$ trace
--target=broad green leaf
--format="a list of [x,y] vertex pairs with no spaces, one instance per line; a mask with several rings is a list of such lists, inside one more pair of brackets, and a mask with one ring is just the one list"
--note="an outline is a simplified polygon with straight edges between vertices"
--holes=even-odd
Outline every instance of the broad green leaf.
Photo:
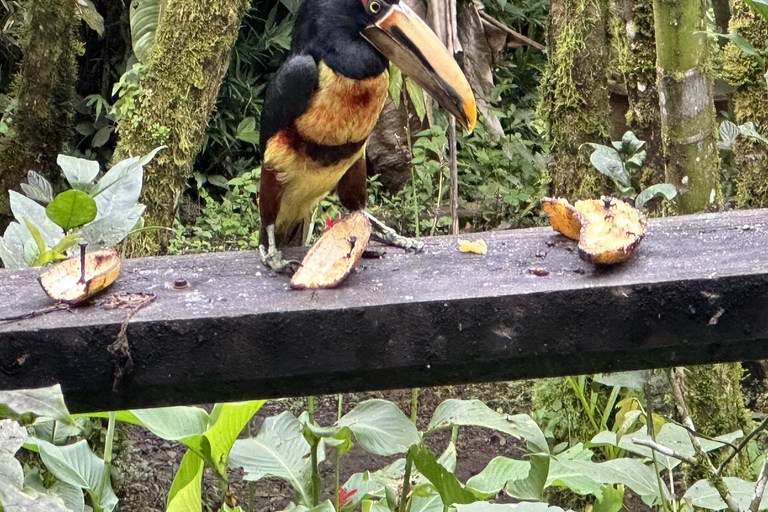
[[132,414],[140,421],[142,425],[159,437],[165,439],[183,442],[186,438],[201,435],[208,429],[209,416],[202,408],[194,407],[177,406],[160,408],[131,410]]
[[481,501],[475,503],[463,505],[458,503],[455,507],[458,512],[565,512],[564,509],[555,506],[551,506],[546,503],[530,503],[508,504],[500,504]]
[[726,34],[716,33],[716,36],[731,40],[743,53],[755,58],[762,64],[765,62],[763,55],[745,38],[741,34],[735,33],[730,33]]
[[[639,459],[621,458],[599,463],[583,460],[559,460],[554,456],[550,466],[550,472],[547,478],[547,485],[565,486],[580,494],[592,494],[602,499],[601,486],[605,484],[623,484],[645,499],[650,497],[650,500],[659,495],[658,481],[652,467],[644,465]],[[668,490],[662,482],[664,494],[668,497]]]
[[133,50],[139,61],[143,64],[147,64],[154,44],[155,33],[161,9],[162,4],[161,0],[136,0],[130,4],[130,16],[131,38]]
[[68,425],[65,423],[45,417],[40,417],[35,420],[31,427],[31,432],[33,436],[29,440],[29,444],[36,443],[36,439],[41,439],[56,445],[62,445],[66,443],[70,437],[76,436],[82,434],[82,429],[78,426]]
[[445,506],[450,506],[456,503],[470,503],[478,499],[469,491],[464,488],[453,473],[449,471],[439,464],[430,450],[426,447],[422,445],[414,445],[409,450],[409,456],[412,458],[414,465],[422,475],[428,479],[438,492]]
[[201,496],[202,484],[202,477],[204,466],[204,460],[190,450],[186,452],[175,475],[168,495],[166,512],[193,512],[202,510],[202,500]]
[[756,139],[760,141],[764,144],[768,145],[768,140],[766,139],[756,130],[753,122],[747,122],[739,126],[739,131],[744,135]]
[[118,211],[89,223],[83,227],[79,234],[79,237],[90,244],[99,244],[103,243],[109,246],[114,246],[125,238],[138,223],[145,209],[145,205],[137,205],[122,211]]
[[[699,480],[685,492],[684,498],[690,498],[694,506],[712,510],[722,510],[727,509],[725,502],[721,499],[718,492],[705,480]],[[748,510],[755,488],[755,482],[750,482],[734,477],[724,477],[723,479],[731,495],[739,505],[742,510]],[[764,496],[760,503],[759,510],[765,510],[768,506],[768,502]]]
[[371,500],[365,499],[361,504],[361,512],[391,512],[392,510],[388,505],[385,500]]
[[525,440],[529,443],[529,450],[542,453],[549,453],[549,449],[544,435],[534,421],[527,415],[523,414],[511,416],[504,416],[492,410],[479,400],[466,400],[450,399],[441,403],[435,410],[427,429],[428,433],[444,428],[448,428],[454,425],[483,427],[500,431]]
[[335,512],[335,509],[333,505],[330,500],[325,500],[325,501],[310,509],[309,512]]
[[509,481],[506,487],[506,491],[509,495],[519,499],[530,500],[541,500],[543,490],[545,486],[550,466],[550,455],[530,454],[530,468],[528,477],[524,479]]
[[725,148],[730,148],[737,139],[741,133],[738,126],[734,123],[725,119],[720,125],[718,130],[720,141]]
[[210,442],[211,462],[221,475],[226,475],[227,461],[230,451],[237,437],[251,418],[265,402],[264,400],[221,404],[216,406],[219,410],[214,424],[203,434]]
[[364,499],[373,497],[380,498],[386,498],[386,493],[384,484],[377,480],[371,477],[371,473],[367,472],[353,474],[342,487],[348,492],[357,491],[349,497],[347,501],[347,505],[341,510],[345,511],[350,511],[355,509]]
[[426,109],[424,97],[424,92],[422,88],[412,80],[410,78],[406,77],[405,81],[406,89],[412,105],[420,121],[423,122],[426,114]]
[[45,242],[43,241],[42,236],[39,230],[27,219],[23,219],[25,225],[31,234],[36,245],[37,246],[38,254],[43,254],[46,250]]
[[71,232],[63,237],[56,245],[52,250],[56,252],[64,254],[67,250],[75,245],[78,241],[80,237],[80,232]]
[[46,207],[46,213],[51,220],[66,231],[83,225],[95,219],[97,212],[97,205],[93,198],[83,191],[72,189],[64,192],[56,196],[52,202]]
[[400,69],[394,64],[390,62],[389,71],[389,81],[388,90],[390,98],[396,107],[399,107],[401,98],[401,92],[403,84],[403,78]]
[[623,507],[623,500],[625,492],[625,489],[623,485],[619,484],[615,486],[607,484],[604,484],[601,489],[602,498],[596,502],[593,506],[592,512],[619,512]]
[[455,443],[451,441],[441,455],[437,459],[438,463],[448,470],[448,471],[455,472],[457,461],[457,453]]
[[616,433],[609,431],[601,431],[596,435],[592,438],[589,444],[592,446],[601,446],[608,445],[617,446],[618,441]]
[[100,166],[97,161],[74,157],[66,155],[60,154],[57,159],[57,163],[62,169],[67,180],[72,188],[81,191],[88,191],[91,187],[92,182],[96,177],[100,170]]
[[239,124],[237,128],[237,138],[246,142],[256,145],[260,145],[260,135],[256,125],[255,117],[251,116],[243,119]]
[[337,424],[342,427],[348,427],[354,434],[356,439],[365,450],[378,455],[391,455],[406,452],[410,446],[419,443],[420,437],[415,425],[402,412],[398,407],[389,401],[381,400],[370,400],[360,404],[347,414],[338,420]]
[[636,208],[641,208],[652,198],[660,195],[671,201],[677,194],[677,190],[674,185],[667,183],[662,184],[655,184],[641,191],[635,199],[635,204]]
[[527,461],[516,460],[501,456],[497,456],[478,474],[470,478],[466,483],[466,489],[472,492],[480,499],[486,499],[495,495],[505,486],[508,481],[522,480],[528,477],[531,467],[531,463]]
[[312,506],[311,475],[311,464],[308,456],[311,447],[302,434],[302,424],[290,412],[286,411],[277,416],[266,418],[255,438],[236,440],[229,456],[230,467],[242,467],[245,471],[244,480],[255,481],[267,476],[277,477],[287,481],[293,488],[300,504],[308,507]]
[[151,151],[142,157],[137,156],[124,159],[114,165],[97,183],[94,195],[100,194],[110,187],[113,186],[128,175],[135,173],[145,165],[162,149],[167,146],[161,146]]
[[141,191],[143,178],[143,168],[137,165],[131,168],[109,186],[101,190],[93,196],[97,206],[98,213],[96,218],[99,219],[114,214],[120,214],[135,206],[139,199]]
[[[27,268],[28,266],[23,249],[23,238],[21,238],[21,225],[17,222],[11,222],[5,233],[5,237],[0,238],[0,259],[6,269],[12,269]],[[11,235],[11,232],[15,232],[18,238]]]
[[444,505],[440,496],[431,485],[422,484],[414,488],[409,508],[409,512],[443,512],[445,509]]
[[620,155],[616,149],[598,144],[591,143],[583,144],[590,147],[594,150],[590,156],[590,161],[595,168],[603,174],[610,177],[625,186],[629,184],[629,181],[624,170]]
[[108,142],[110,137],[115,129],[111,126],[104,126],[95,133],[92,139],[91,144],[92,147],[101,147]]
[[628,388],[629,389],[642,390],[647,380],[647,370],[638,370],[636,371],[616,372],[597,374],[593,376],[593,381],[607,386]]
[[28,415],[52,418],[74,426],[75,424],[66,407],[60,385],[57,384],[49,387],[11,391],[0,391],[0,416],[8,416],[16,418]]
[[[15,219],[27,219],[33,223],[39,230],[44,240],[47,247],[53,247],[64,235],[63,230],[49,218],[46,212],[46,208],[34,201],[14,191],[9,191],[10,204],[13,215]],[[25,235],[23,239],[31,238],[31,236],[25,226],[22,231]],[[7,230],[5,236],[9,235]]]
[[109,483],[102,489],[102,478],[105,466],[104,461],[93,453],[85,440],[66,446],[56,446],[45,441],[38,440],[39,453],[47,469],[58,479],[71,485],[85,489],[90,494],[92,499],[100,504],[102,510],[109,511],[113,510],[117,504],[118,500],[113,491]]
[[47,204],[53,199],[53,189],[51,184],[41,175],[31,170],[27,173],[27,183],[22,183],[21,187],[25,194],[31,199]]
[[15,421],[10,419],[0,420],[0,487],[4,484],[18,489],[22,489],[24,480],[24,473],[21,465],[15,457],[16,452],[20,449],[26,440],[27,436],[27,431]]
[[768,21],[768,0],[745,0],[745,3],[748,5],[767,21]]
[[60,497],[43,494],[32,491],[25,492],[5,481],[0,475],[0,504],[7,512],[73,512],[65,504]]

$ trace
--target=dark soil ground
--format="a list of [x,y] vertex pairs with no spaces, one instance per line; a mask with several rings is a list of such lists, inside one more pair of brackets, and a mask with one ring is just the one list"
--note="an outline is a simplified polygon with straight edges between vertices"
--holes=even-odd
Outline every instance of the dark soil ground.
[[[183,445],[166,441],[139,427],[130,426],[121,430],[122,440],[113,471],[113,484],[120,501],[118,511],[123,512],[161,512],[165,510],[165,499],[173,478],[186,449]],[[419,392],[417,424],[420,430],[425,429],[434,410],[441,401],[449,398],[480,399],[493,409],[506,414],[526,413],[530,411],[530,381],[504,382],[481,385],[423,388]],[[480,428],[462,427],[458,431],[456,476],[463,482],[483,469],[491,459],[498,455],[521,459],[524,453],[524,446],[519,440],[497,432]],[[230,481],[235,501],[245,510],[255,512],[279,511],[286,508],[293,499],[293,490],[280,479],[266,478],[249,485],[242,481],[242,470],[230,470]],[[354,473],[381,468],[397,458],[374,456],[356,446],[342,458],[339,481],[344,482]],[[349,394],[343,396],[343,413],[347,412],[359,403],[372,398],[386,399],[397,404],[406,415],[410,416],[411,390]],[[304,398],[267,401],[250,423],[251,432],[255,435],[264,419],[289,409],[296,417],[307,407]],[[316,420],[321,425],[332,425],[337,418],[338,395],[316,397]],[[324,499],[331,496],[334,486],[333,453],[329,447],[326,459],[321,465]],[[205,505],[212,510],[217,510],[221,500],[215,480],[206,470],[203,492]],[[432,434],[426,441],[436,454],[442,453],[449,441],[450,431]]]

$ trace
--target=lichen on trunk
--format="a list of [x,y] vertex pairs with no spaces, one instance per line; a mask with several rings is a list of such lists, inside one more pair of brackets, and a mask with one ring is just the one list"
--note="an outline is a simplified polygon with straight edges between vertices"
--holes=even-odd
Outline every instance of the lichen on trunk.
[[604,0],[553,0],[551,4],[547,50],[549,58],[540,86],[540,100],[536,115],[544,123],[543,127],[553,144],[547,165],[552,182],[552,193],[572,199],[593,196],[603,188],[605,180],[589,163],[587,152],[579,152],[580,146],[587,142],[607,143],[610,132],[610,110],[607,77],[609,70],[606,20],[609,4]]
[[678,188],[678,208],[683,213],[690,213],[704,209],[718,197],[719,158],[716,145],[716,130],[712,83],[708,68],[708,45],[705,32],[706,3],[699,0],[654,0],[659,105],[661,114],[662,137],[666,160],[666,180]]
[[75,3],[70,1],[52,0],[31,0],[24,5],[28,10],[27,25],[20,29],[20,45],[23,57],[20,73],[14,77],[11,96],[17,99],[17,105],[12,114],[12,123],[7,134],[0,139],[0,233],[10,219],[10,208],[7,191],[18,186],[24,178],[28,170],[34,170],[54,182],[58,181],[60,173],[56,160],[71,132],[77,74],[76,56],[83,52],[83,46],[76,32],[81,21],[75,16]]
[[[768,94],[764,75],[765,71],[752,57],[745,54],[734,43],[730,42],[722,50],[723,68],[723,77],[737,88],[732,97],[734,117],[734,121],[738,124],[753,122],[758,132],[764,136],[768,136]],[[764,171],[768,158],[768,149],[760,142],[741,137],[734,146],[735,163],[739,170],[736,180],[736,202],[738,207],[754,208],[768,206],[768,174]],[[765,20],[740,0],[734,0],[732,16],[730,20],[729,31],[740,34],[757,49],[765,48],[765,35],[768,30]]]
[[643,167],[640,181],[642,188],[655,184],[664,182],[664,161],[661,144],[661,126],[657,85],[655,36],[652,0],[623,0],[617,4],[619,8],[618,15],[622,22],[622,41],[627,46],[620,64],[627,90],[629,107],[626,113],[626,123],[639,139],[646,141],[647,158]]
[[[186,179],[190,176],[193,164],[202,143],[204,131],[216,103],[219,87],[227,68],[231,49],[237,37],[241,19],[247,6],[247,0],[166,0],[158,23],[154,46],[148,63],[140,80],[141,92],[137,97],[134,110],[119,120],[118,127],[120,138],[114,157],[115,162],[129,154],[143,154],[160,145],[168,145],[145,170],[145,182],[142,194],[143,202],[148,205],[145,219],[148,226],[171,227]],[[126,250],[133,255],[144,255],[161,251],[166,247],[167,233],[160,229],[133,241]]]

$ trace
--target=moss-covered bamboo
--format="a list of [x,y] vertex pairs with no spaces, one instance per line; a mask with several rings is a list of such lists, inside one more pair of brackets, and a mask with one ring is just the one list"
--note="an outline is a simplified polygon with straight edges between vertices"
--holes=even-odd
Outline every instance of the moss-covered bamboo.
[[[734,121],[738,124],[753,122],[758,132],[764,137],[768,136],[768,93],[764,76],[765,70],[754,58],[745,54],[730,41],[722,50],[723,68],[723,77],[737,88],[732,97],[733,105]],[[762,143],[741,137],[734,146],[735,162],[740,171],[736,179],[736,202],[739,207],[755,208],[768,206],[768,174],[764,171],[768,160],[768,149]],[[764,49],[768,27],[764,19],[757,14],[740,0],[734,0],[732,16],[730,20],[729,31],[740,34],[757,49]]]
[[600,192],[605,180],[589,163],[587,151],[579,151],[580,146],[587,142],[607,143],[610,132],[610,109],[607,82],[609,67],[609,56],[606,20],[609,3],[605,0],[553,0],[551,4],[547,48],[549,57],[547,67],[542,77],[537,115],[544,124],[543,128],[554,144],[547,163],[552,182],[552,193],[573,199],[593,196]]
[[[140,81],[141,90],[136,99],[135,108],[118,122],[119,141],[114,159],[119,159],[129,154],[143,154],[160,145],[168,145],[145,170],[145,182],[142,195],[143,201],[148,207],[145,217],[148,226],[171,226],[185,181],[190,176],[193,163],[200,149],[205,128],[215,105],[219,88],[227,68],[231,49],[237,37],[241,19],[248,4],[247,0],[166,0],[157,27],[154,46],[149,61]],[[162,231],[157,231],[129,247],[129,252],[135,255],[153,253],[164,248],[167,235]]]
[[83,46],[76,33],[80,23],[75,14],[75,2],[56,0],[32,0],[25,4],[28,10],[27,23],[20,31],[19,43],[23,57],[20,72],[14,77],[11,95],[18,103],[12,114],[12,123],[6,135],[0,139],[0,233],[10,219],[10,209],[7,191],[18,186],[26,175],[28,170],[34,170],[52,181],[57,181],[60,173],[56,161],[64,143],[71,134],[77,72],[76,56],[83,52]]
[[620,65],[627,89],[629,106],[626,116],[627,125],[640,139],[646,141],[647,156],[640,181],[643,188],[658,183],[664,182],[665,172],[661,140],[661,127],[656,70],[656,51],[652,0],[626,0],[618,3],[621,7],[618,14],[622,22],[622,38],[626,48],[620,60]]
[[655,23],[659,103],[661,116],[662,137],[666,160],[666,178],[668,182],[675,184],[679,191],[678,200],[679,210],[684,213],[702,210],[717,199],[719,160],[716,144],[716,130],[712,80],[707,68],[708,60],[708,47],[705,22],[707,3],[700,0],[653,0]]

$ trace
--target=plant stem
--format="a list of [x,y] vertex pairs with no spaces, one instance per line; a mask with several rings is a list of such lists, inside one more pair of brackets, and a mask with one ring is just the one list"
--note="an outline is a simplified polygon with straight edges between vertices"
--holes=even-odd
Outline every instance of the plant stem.
[[[335,487],[335,492],[333,501],[336,509],[338,512],[340,509],[340,503],[339,499],[340,487],[340,468],[341,454],[337,448],[335,451],[335,465],[334,469]],[[343,394],[338,394],[337,420],[341,418],[342,414]]]
[[418,404],[419,388],[412,388],[410,419],[415,424],[417,423],[418,413]]
[[573,389],[582,404],[584,410],[587,415],[590,422],[595,430],[596,431],[600,430],[598,426],[595,421],[592,410],[590,405],[587,401],[579,382],[578,382],[576,377],[568,376],[566,379]]
[[105,441],[103,460],[104,460],[104,467],[102,475],[100,488],[98,496],[92,496],[92,505],[95,512],[101,512],[101,509],[99,501],[104,495],[105,491],[110,485],[110,471],[113,448],[114,431],[116,420],[116,413],[114,411],[109,412],[108,421],[107,433]]
[[410,449],[406,457],[406,463],[403,482],[402,488],[402,492],[399,505],[398,512],[406,512],[407,498],[410,491],[410,481],[413,461],[412,460],[411,450]]
[[[319,503],[320,489],[321,488],[320,477],[318,467],[318,458],[317,456],[319,441],[316,436],[312,436],[312,441],[310,446],[311,450],[311,469],[312,473],[311,477],[312,485],[312,505],[315,506]],[[307,396],[307,410],[310,422],[315,423],[315,396]]]
[[412,135],[410,127],[410,113],[408,107],[408,94],[404,94],[403,99],[406,115],[406,127],[405,125],[407,143],[410,157],[411,157],[410,164],[412,184],[412,195],[411,195],[414,213],[415,231],[415,236],[418,237],[420,228],[419,217],[419,210],[416,189],[416,178],[415,167],[413,163],[413,154]]
[[458,204],[458,179],[456,137],[456,120],[454,116],[450,114],[449,136],[450,174],[451,188],[450,201],[452,222],[451,227],[451,234],[455,235],[459,233]]

